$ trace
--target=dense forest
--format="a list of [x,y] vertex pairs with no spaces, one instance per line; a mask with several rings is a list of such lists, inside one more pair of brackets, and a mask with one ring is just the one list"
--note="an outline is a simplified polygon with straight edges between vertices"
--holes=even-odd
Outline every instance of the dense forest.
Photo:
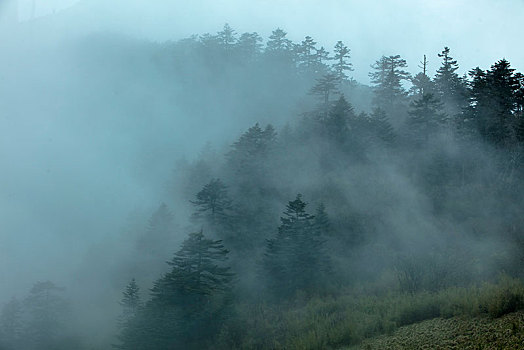
[[[97,345],[96,336],[78,328],[81,309],[68,299],[68,289],[51,281],[39,281],[26,293],[5,301],[0,316],[0,349],[314,349],[338,349],[425,320],[442,317],[487,315],[496,318],[524,308],[524,77],[503,57],[487,69],[472,68],[462,76],[450,47],[436,53],[421,53],[420,72],[412,76],[403,57],[392,53],[370,62],[371,87],[353,80],[350,43],[339,41],[330,48],[321,47],[311,35],[293,43],[282,28],[275,29],[266,40],[256,33],[238,33],[227,24],[218,33],[200,35],[173,42],[153,43],[106,35],[91,36],[75,48],[86,73],[95,65],[100,75],[86,77],[88,88],[102,91],[99,97],[78,101],[78,107],[93,111],[88,103],[114,101],[107,117],[126,99],[111,90],[122,84],[137,98],[129,104],[125,121],[113,119],[107,123],[116,132],[144,128],[169,114],[157,105],[171,98],[183,114],[217,116],[192,122],[196,139],[204,141],[198,156],[175,160],[162,147],[148,146],[140,166],[164,173],[169,180],[160,185],[163,200],[154,212],[137,214],[120,237],[118,262],[109,266],[115,291],[106,297],[119,311],[98,318],[113,335],[107,344]],[[219,123],[233,123],[245,130],[223,144],[203,144]],[[108,248],[89,260],[101,270],[113,252]],[[435,75],[429,73],[426,55],[440,63]],[[116,78],[111,86],[104,86],[99,79],[107,73]],[[164,92],[160,97],[148,93],[148,86]],[[169,128],[160,135],[150,137],[169,137]]]

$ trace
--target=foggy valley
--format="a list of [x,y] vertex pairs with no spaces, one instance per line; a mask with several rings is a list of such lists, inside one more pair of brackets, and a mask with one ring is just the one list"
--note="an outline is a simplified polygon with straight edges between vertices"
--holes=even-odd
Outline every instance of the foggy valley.
[[524,3],[518,0],[417,2],[397,1],[205,1],[200,3],[81,0],[26,1],[0,0],[0,350],[116,349],[322,349],[483,348],[524,349],[524,51],[517,28],[524,14]]

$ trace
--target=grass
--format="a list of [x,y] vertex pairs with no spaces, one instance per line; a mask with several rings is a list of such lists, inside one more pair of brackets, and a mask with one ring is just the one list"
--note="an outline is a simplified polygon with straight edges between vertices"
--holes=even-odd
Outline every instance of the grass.
[[[456,322],[460,319],[491,320],[524,309],[524,286],[521,281],[502,277],[497,283],[477,285],[466,288],[450,288],[437,292],[424,292],[409,294],[392,291],[381,295],[371,295],[360,292],[347,291],[336,297],[319,297],[300,304],[277,305],[269,304],[244,304],[237,308],[236,317],[225,326],[218,340],[217,348],[238,349],[337,349],[352,345],[365,344],[367,339],[386,334],[394,334],[399,328],[428,320],[437,319],[445,325],[452,325],[445,322]],[[441,336],[438,329],[434,331],[436,337]]]

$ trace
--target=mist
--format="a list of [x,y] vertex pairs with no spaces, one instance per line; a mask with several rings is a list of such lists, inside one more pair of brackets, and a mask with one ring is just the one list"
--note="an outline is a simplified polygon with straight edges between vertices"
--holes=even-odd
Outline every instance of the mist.
[[[524,14],[522,1],[442,1],[425,4],[415,1],[369,2],[337,1],[205,1],[197,3],[81,0],[37,2],[3,0],[0,4],[0,290],[0,304],[6,311],[14,298],[24,304],[16,337],[7,328],[0,330],[0,349],[31,348],[108,349],[121,341],[123,348],[307,348],[302,342],[279,338],[268,325],[263,336],[236,328],[260,305],[292,311],[365,290],[380,297],[387,290],[410,296],[494,283],[503,275],[521,282],[524,235],[522,102],[524,53],[516,26]],[[164,330],[153,315],[162,285],[178,265],[174,258],[195,239],[220,241],[228,258],[217,263],[224,271],[223,294],[201,294],[194,305],[212,304],[216,309],[176,315],[194,327],[182,330],[171,318]],[[67,335],[61,340],[31,321],[31,304],[42,290],[56,294]],[[141,307],[122,317],[122,292],[130,292],[132,278],[140,288]],[[165,343],[137,340],[128,335],[153,327],[178,336]],[[308,251],[311,270],[291,266],[296,262],[291,255],[278,255],[298,249]],[[300,228],[311,241],[287,247],[285,235]],[[17,343],[29,328],[36,339],[44,334],[50,345]],[[330,349],[359,344],[364,337],[356,337],[319,346]],[[347,49],[338,68],[334,57],[338,40]],[[284,45],[271,49],[280,28]],[[308,52],[306,35],[314,41]],[[396,85],[387,91],[388,78]],[[306,284],[299,273],[311,277]],[[213,313],[213,322],[204,317]]]

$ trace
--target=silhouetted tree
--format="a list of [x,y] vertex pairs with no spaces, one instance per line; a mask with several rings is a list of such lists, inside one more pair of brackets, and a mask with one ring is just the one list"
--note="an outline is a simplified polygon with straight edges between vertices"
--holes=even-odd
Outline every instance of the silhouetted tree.
[[406,61],[398,55],[394,56],[383,56],[371,66],[376,71],[369,74],[374,85],[375,96],[373,101],[375,106],[387,112],[391,115],[397,116],[402,112],[402,108],[405,103],[407,93],[403,87],[402,82],[410,78],[410,74],[402,69],[407,67]]
[[147,304],[144,319],[148,321],[148,335],[151,341],[155,342],[155,349],[164,349],[176,347],[182,347],[188,349],[201,349],[211,342],[218,331],[224,318],[228,315],[227,311],[231,300],[231,289],[234,275],[226,265],[228,250],[218,241],[208,239],[200,232],[191,233],[182,244],[181,248],[168,263],[171,270],[154,283],[151,293],[151,301]]
[[210,224],[213,228],[217,228],[217,226],[223,226],[227,223],[229,216],[228,212],[231,208],[231,204],[232,202],[228,195],[227,188],[220,179],[212,179],[209,183],[204,186],[202,190],[197,193],[195,200],[190,202],[195,206],[196,210],[193,215],[193,219],[199,222]]
[[335,94],[339,92],[337,87],[340,81],[334,73],[330,73],[325,75],[321,78],[317,79],[317,83],[311,88],[310,93],[311,94],[319,97],[321,101],[321,109],[323,112],[324,116],[327,116],[329,110],[330,104],[330,97]]
[[435,133],[439,128],[446,125],[447,121],[446,114],[442,112],[443,108],[442,103],[431,94],[425,94],[411,104],[411,108],[409,112],[408,126],[412,139],[418,142],[427,141],[431,134]]
[[134,278],[133,278],[122,293],[122,298],[119,305],[122,307],[122,313],[119,319],[120,331],[118,338],[120,343],[112,346],[119,349],[128,350],[143,348],[144,341],[145,331],[142,327],[140,318],[143,305],[140,295],[140,290]]
[[342,41],[338,41],[334,48],[334,55],[332,59],[334,60],[332,67],[337,77],[341,81],[345,81],[350,77],[345,73],[354,70],[351,63],[349,61],[350,57],[350,49],[344,45]]
[[449,55],[450,49],[446,46],[443,51],[438,56],[442,58],[442,65],[437,71],[434,80],[436,95],[444,104],[444,107],[447,114],[454,115],[460,112],[465,107],[467,102],[466,97],[466,87],[463,80],[456,72],[459,67],[456,60],[455,60]]
[[294,201],[289,202],[281,218],[281,224],[275,237],[267,241],[266,250],[263,261],[263,270],[268,283],[268,289],[278,297],[288,297],[300,290],[308,293],[315,292],[324,282],[329,269],[329,259],[323,248],[325,242],[315,225],[314,217],[306,212],[307,203],[303,202],[299,193]]

